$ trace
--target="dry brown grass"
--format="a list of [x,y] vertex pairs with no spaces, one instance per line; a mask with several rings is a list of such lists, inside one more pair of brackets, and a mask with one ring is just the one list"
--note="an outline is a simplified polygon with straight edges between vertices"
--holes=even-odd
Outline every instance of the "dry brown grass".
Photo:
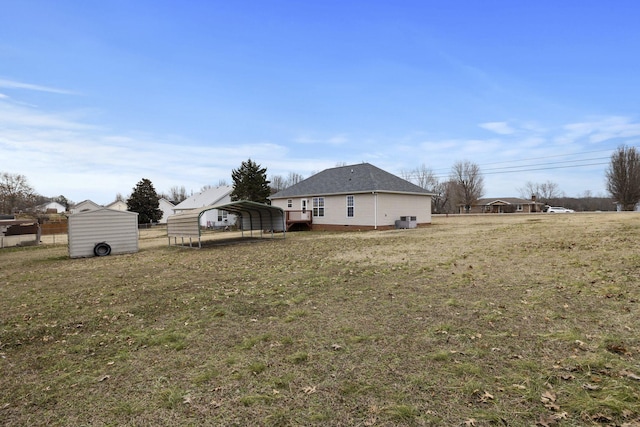
[[168,247],[164,237],[141,236],[141,250],[138,254],[68,260],[66,246],[48,246],[0,251],[0,425],[345,425],[380,426],[403,425],[638,425],[640,421],[640,342],[638,338],[640,287],[640,214],[551,215],[436,217],[431,228],[361,233],[289,233],[286,239],[261,240],[227,246],[211,245],[200,251]]

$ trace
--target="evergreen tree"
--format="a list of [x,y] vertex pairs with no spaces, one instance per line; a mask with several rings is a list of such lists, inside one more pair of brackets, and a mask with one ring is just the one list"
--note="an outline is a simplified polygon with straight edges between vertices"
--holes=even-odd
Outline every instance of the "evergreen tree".
[[241,168],[232,170],[233,189],[231,196],[231,201],[246,200],[263,203],[266,203],[270,194],[269,180],[267,180],[266,168],[262,168],[250,159],[242,163]]
[[130,197],[128,198],[127,203],[128,210],[139,214],[138,219],[139,224],[154,222],[158,222],[162,217],[163,213],[159,208],[159,197],[150,180],[143,178],[134,188]]

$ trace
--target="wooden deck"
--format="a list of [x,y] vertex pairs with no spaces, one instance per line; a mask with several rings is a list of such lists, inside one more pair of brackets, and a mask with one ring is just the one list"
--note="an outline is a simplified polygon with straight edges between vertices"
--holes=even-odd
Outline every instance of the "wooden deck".
[[309,210],[304,211],[300,210],[296,211],[289,211],[285,211],[286,217],[286,230],[288,231],[295,227],[297,229],[304,229],[311,230],[312,226],[312,218],[313,220],[312,212]]

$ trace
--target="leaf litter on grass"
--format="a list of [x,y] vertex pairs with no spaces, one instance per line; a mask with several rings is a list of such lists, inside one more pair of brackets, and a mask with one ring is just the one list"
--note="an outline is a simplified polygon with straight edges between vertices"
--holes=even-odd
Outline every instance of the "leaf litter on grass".
[[582,214],[568,217],[522,216],[434,218],[434,226],[415,230],[351,233],[289,233],[286,239],[249,245],[213,246],[198,251],[170,248],[147,239],[139,254],[80,260],[67,260],[59,247],[37,248],[0,257],[1,287],[0,363],[3,369],[0,420],[5,425],[43,424],[57,418],[59,424],[213,424],[318,425],[322,424],[405,425],[485,425],[506,420],[510,425],[607,423],[632,424],[638,420],[637,361],[639,350],[637,304],[640,299],[634,247],[640,234],[640,221],[636,215]]

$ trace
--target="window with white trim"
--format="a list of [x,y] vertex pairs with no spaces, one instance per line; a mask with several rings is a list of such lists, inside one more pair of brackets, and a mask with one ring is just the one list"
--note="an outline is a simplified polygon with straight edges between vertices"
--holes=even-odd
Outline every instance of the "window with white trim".
[[218,221],[220,222],[225,221],[228,219],[228,215],[227,211],[222,210],[218,210]]
[[353,195],[349,195],[347,196],[346,197],[347,217],[352,218],[354,217],[354,197]]
[[324,203],[324,197],[316,197],[312,199],[313,216],[316,217],[324,217],[325,204]]
[[292,208],[292,199],[288,199],[287,202],[287,208]]

